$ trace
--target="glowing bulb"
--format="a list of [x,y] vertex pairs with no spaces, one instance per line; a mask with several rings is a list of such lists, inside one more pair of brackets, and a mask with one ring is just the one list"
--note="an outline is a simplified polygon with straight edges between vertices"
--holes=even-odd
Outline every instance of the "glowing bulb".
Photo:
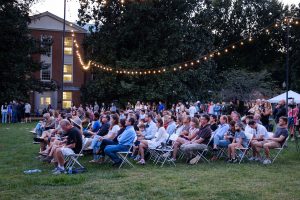
[[163,72],[167,71],[165,70],[167,69],[163,69]]
[[187,67],[189,65],[186,64],[183,66]]
[[197,60],[197,63],[200,63],[200,60]]
[[244,42],[239,43],[242,45],[244,45]]
[[297,25],[300,23],[297,21],[294,23]]
[[232,49],[235,49],[236,48],[234,44],[232,47]]
[[219,56],[222,54],[219,52],[216,54]]
[[253,40],[250,36],[249,41],[250,42]]
[[226,54],[228,51],[228,49],[225,49]]
[[207,57],[204,57],[204,60],[207,60]]

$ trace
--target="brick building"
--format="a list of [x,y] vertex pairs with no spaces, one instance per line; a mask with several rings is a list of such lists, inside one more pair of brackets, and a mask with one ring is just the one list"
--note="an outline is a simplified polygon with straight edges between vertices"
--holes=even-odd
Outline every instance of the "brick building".
[[[49,55],[35,55],[34,59],[38,61],[43,62],[42,69],[34,74],[34,76],[42,81],[46,82],[53,81],[60,89],[63,81],[63,100],[61,103],[61,90],[53,91],[45,91],[41,93],[35,92],[31,94],[31,101],[32,107],[36,110],[41,110],[50,104],[54,108],[69,108],[73,102],[77,107],[80,103],[80,87],[86,82],[86,73],[82,68],[77,57],[73,38],[72,37],[72,29],[74,32],[74,37],[77,41],[78,44],[81,44],[87,32],[86,30],[72,23],[66,21],[66,29],[64,55],[64,65],[62,62],[63,19],[49,12],[45,12],[31,17],[31,22],[28,27],[31,31],[31,35],[36,38],[42,40],[51,38],[53,42]],[[83,49],[79,46],[79,51],[83,54]]]

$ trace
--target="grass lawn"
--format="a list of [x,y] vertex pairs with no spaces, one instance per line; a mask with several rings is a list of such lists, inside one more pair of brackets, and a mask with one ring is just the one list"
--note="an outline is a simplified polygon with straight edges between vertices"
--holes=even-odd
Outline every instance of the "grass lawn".
[[[267,166],[255,163],[231,164],[227,164],[223,161],[219,161],[215,163],[208,164],[201,163],[195,166],[189,166],[183,163],[178,163],[176,167],[170,167],[166,165],[162,168],[149,164],[145,166],[141,166],[135,165],[135,168],[124,167],[120,170],[112,168],[110,164],[98,165],[87,163],[91,158],[90,154],[81,159],[81,163],[88,169],[88,172],[82,174],[53,176],[50,171],[54,168],[51,165],[42,163],[35,158],[39,149],[39,145],[32,144],[32,134],[27,132],[33,128],[35,124],[24,124],[4,125],[0,124],[0,200],[9,199],[237,199],[242,200],[249,199],[253,200],[258,199],[280,199],[285,200],[300,199],[300,164],[299,153],[296,152],[294,144],[291,142],[274,164]],[[42,173],[29,175],[25,175],[22,171],[36,168],[41,169]]]

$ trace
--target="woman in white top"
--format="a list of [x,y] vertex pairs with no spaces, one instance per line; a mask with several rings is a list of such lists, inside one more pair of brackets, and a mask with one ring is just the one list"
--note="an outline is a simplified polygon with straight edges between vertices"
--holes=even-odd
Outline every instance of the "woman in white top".
[[99,140],[95,146],[93,150],[94,156],[93,160],[92,160],[88,162],[93,163],[98,162],[99,158],[99,154],[98,156],[97,153],[101,144],[103,139],[108,139],[112,140],[117,136],[119,129],[120,131],[119,122],[119,116],[117,114],[113,114],[112,116],[111,114],[111,123],[108,134],[102,137],[101,135],[99,138]]
[[158,130],[155,136],[156,137],[151,140],[143,140],[140,142],[139,149],[139,153],[141,157],[141,159],[138,163],[143,165],[145,164],[144,155],[144,151],[149,148],[150,149],[154,149],[158,147],[162,143],[166,142],[167,139],[169,135],[168,134],[163,126],[163,122],[161,118],[160,117],[157,121],[156,125],[158,128]]

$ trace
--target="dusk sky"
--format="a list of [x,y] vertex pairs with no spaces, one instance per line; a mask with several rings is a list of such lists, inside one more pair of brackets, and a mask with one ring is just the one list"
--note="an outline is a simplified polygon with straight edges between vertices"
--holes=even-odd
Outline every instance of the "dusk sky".
[[[36,14],[48,11],[62,18],[63,18],[63,14],[64,8],[63,10],[64,4],[64,0],[40,0],[39,3],[38,3],[31,7],[32,14]],[[79,1],[77,0],[67,0],[66,19],[69,21],[74,22],[78,19],[77,16],[77,11],[79,7]],[[286,4],[298,4],[300,1],[300,0],[280,0]]]

